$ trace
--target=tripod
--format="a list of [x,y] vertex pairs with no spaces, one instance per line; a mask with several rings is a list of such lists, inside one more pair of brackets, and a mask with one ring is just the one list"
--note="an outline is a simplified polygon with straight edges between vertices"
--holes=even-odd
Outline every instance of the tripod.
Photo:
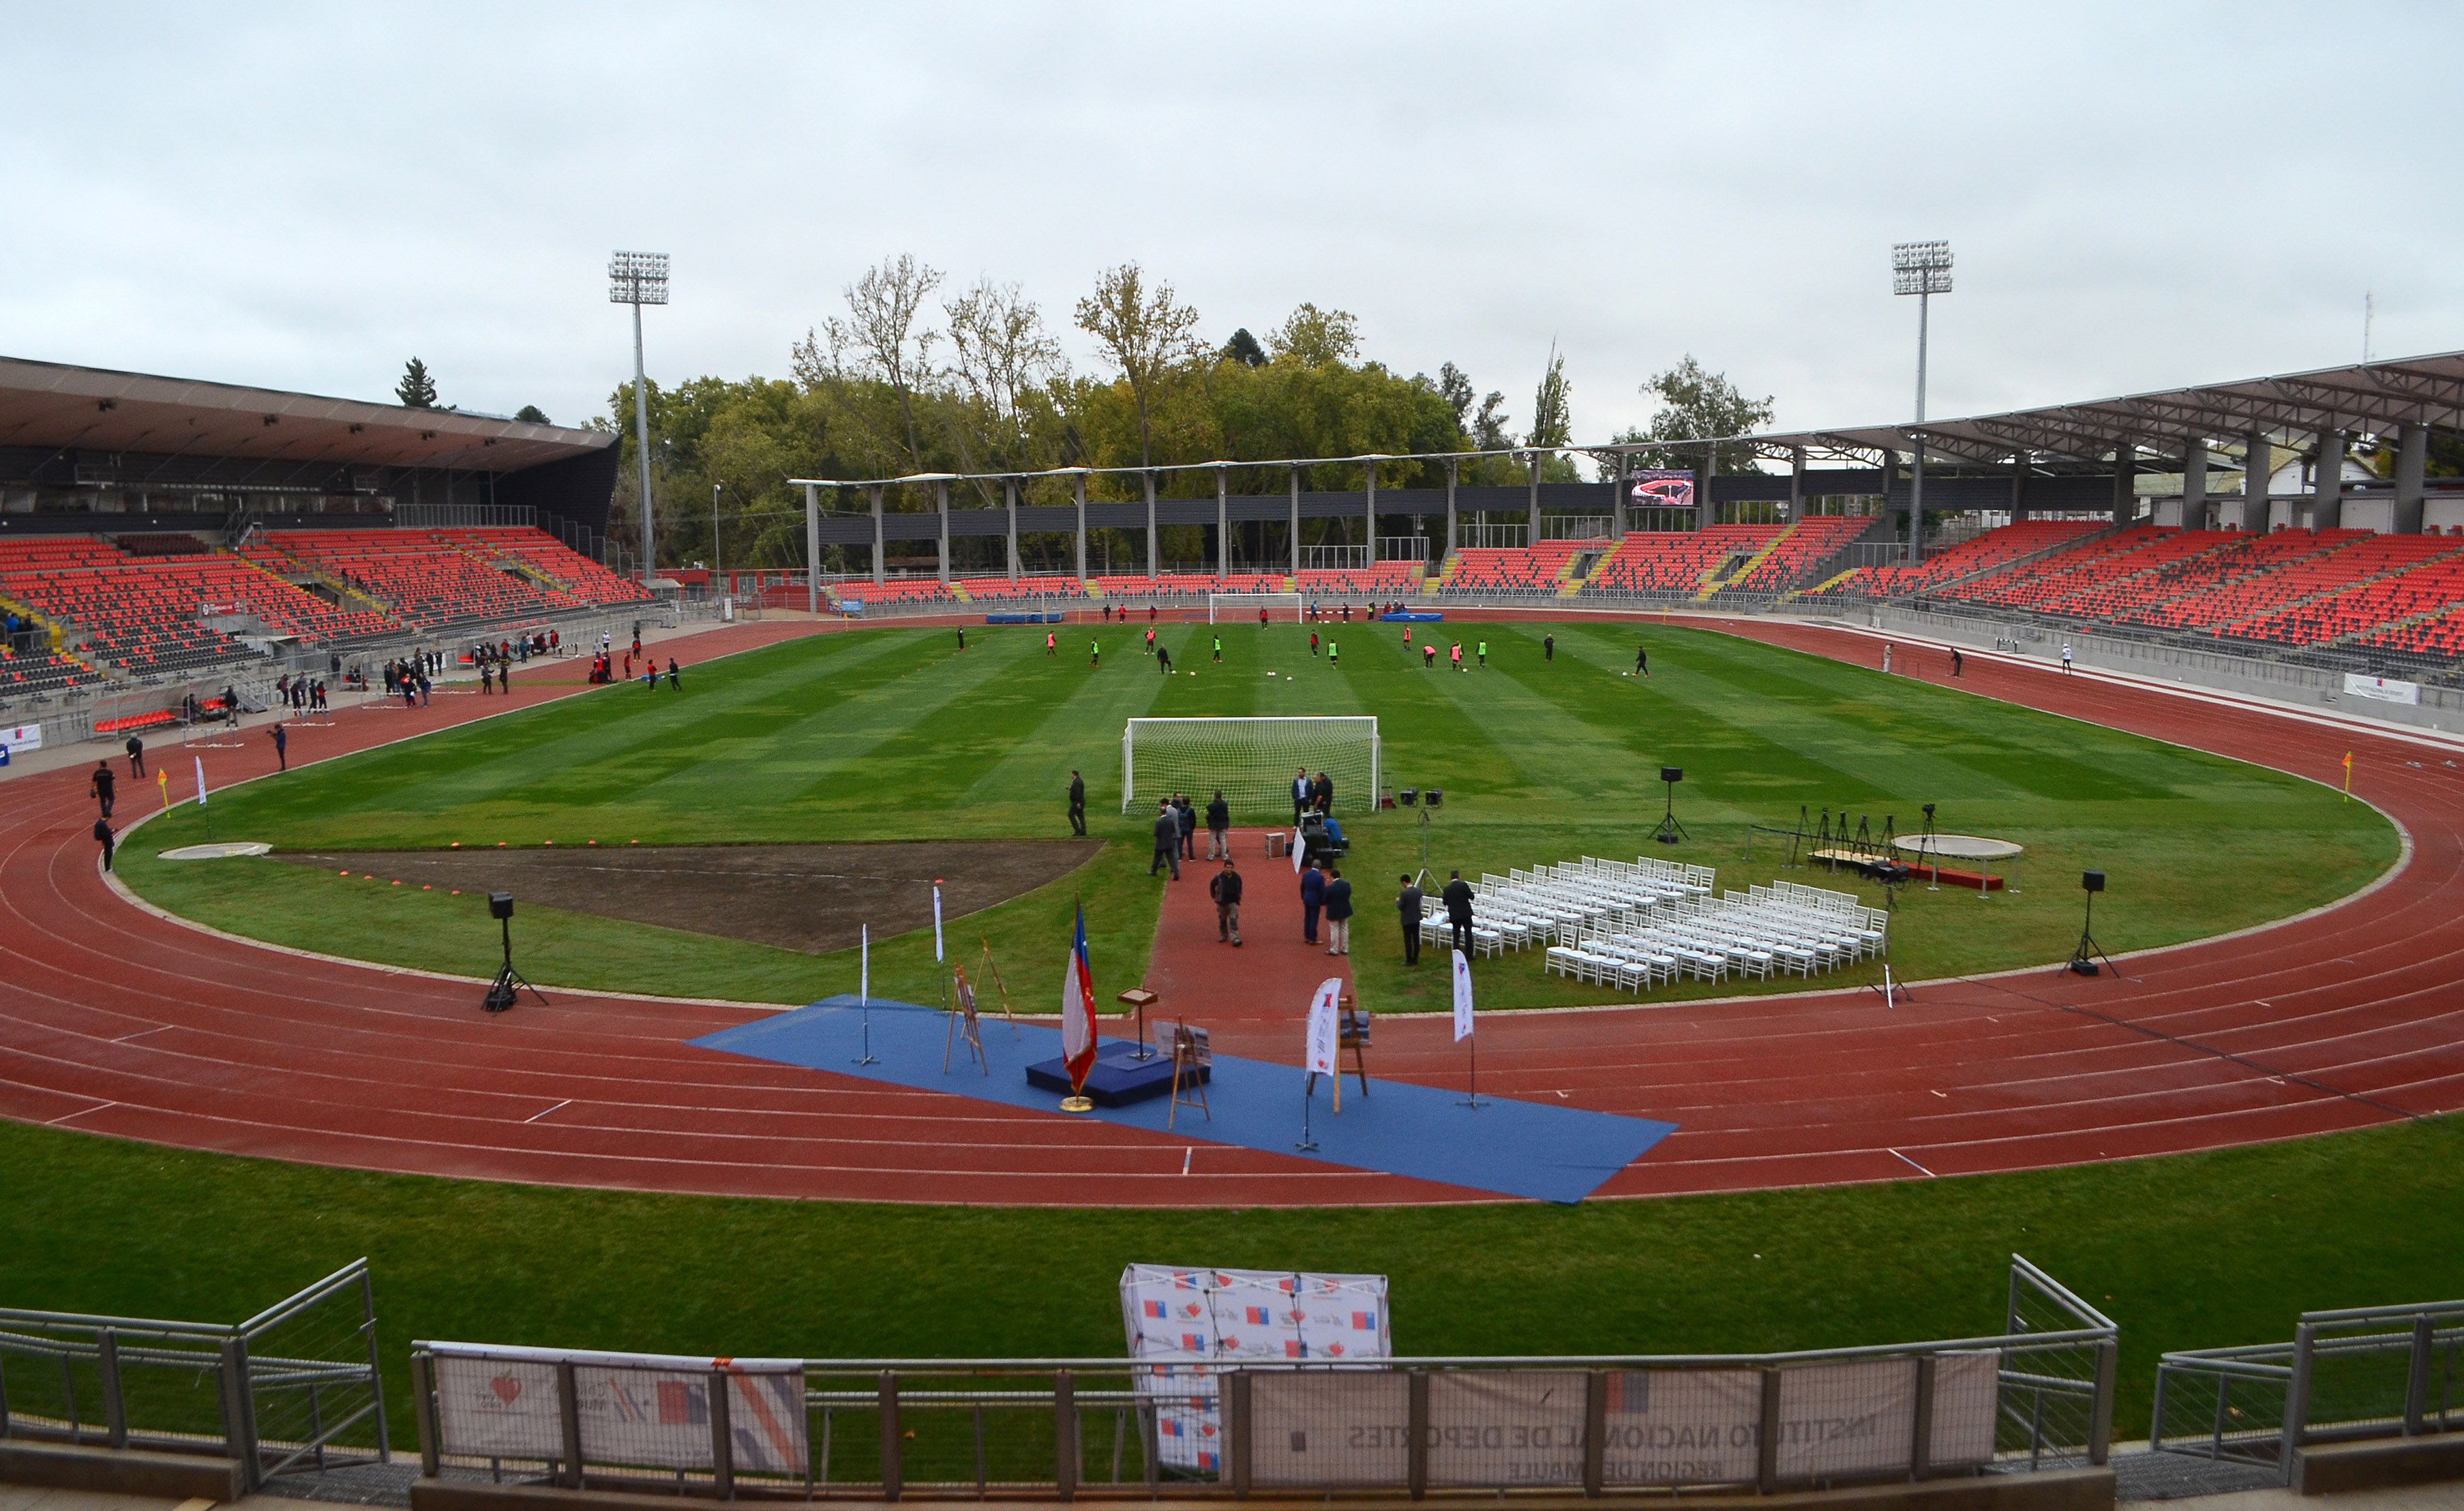
[[2092,931],[2093,900],[2096,893],[2090,890],[2086,895],[2086,907],[2081,934],[2072,956],[2062,969],[2085,977],[2100,974],[2102,969],[2110,969],[2119,979],[2123,974],[2094,938]]
[[501,966],[483,1001],[484,1009],[491,1013],[501,1013],[515,1005],[519,988],[528,988],[542,1006],[549,1001],[539,990],[517,971],[513,963],[510,942],[510,921],[508,917],[500,919],[503,944],[503,957]]
[[1663,818],[1654,832],[1653,839],[1659,843],[1672,844],[1686,841],[1689,837],[1682,823],[1676,818],[1673,811],[1674,781],[1665,781],[1666,802]]

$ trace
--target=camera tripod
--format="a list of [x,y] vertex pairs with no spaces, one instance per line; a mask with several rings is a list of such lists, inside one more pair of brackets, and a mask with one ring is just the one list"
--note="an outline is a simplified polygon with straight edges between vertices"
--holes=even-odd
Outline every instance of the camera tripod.
[[2079,975],[2087,976],[2098,975],[2104,970],[2111,970],[2118,979],[2123,975],[2095,939],[2092,932],[2093,900],[2096,893],[2090,890],[2086,895],[2086,909],[2081,934],[2073,954],[2062,969]]
[[500,1013],[514,1007],[519,989],[529,989],[541,1005],[548,1005],[548,1000],[540,991],[516,969],[512,957],[510,942],[510,918],[502,918],[500,922],[503,940],[503,961],[483,1001],[484,1009],[491,1013]]

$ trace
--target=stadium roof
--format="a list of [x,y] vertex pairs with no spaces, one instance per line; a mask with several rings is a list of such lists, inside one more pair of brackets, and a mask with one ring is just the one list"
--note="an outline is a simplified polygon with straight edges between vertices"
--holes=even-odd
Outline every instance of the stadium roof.
[[0,447],[255,458],[373,466],[435,468],[509,472],[610,447],[617,440],[611,433],[459,413],[0,357]]
[[1961,418],[1892,425],[1763,434],[1751,438],[1758,449],[1783,453],[1795,447],[1870,457],[1885,449],[1908,451],[1922,433],[1929,453],[1983,462],[2006,462],[2022,450],[2039,458],[2108,459],[2123,438],[2155,449],[2180,449],[2195,440],[2238,439],[2263,429],[2274,439],[2337,430],[2373,434],[2410,425],[2464,427],[2464,353],[2445,353]]

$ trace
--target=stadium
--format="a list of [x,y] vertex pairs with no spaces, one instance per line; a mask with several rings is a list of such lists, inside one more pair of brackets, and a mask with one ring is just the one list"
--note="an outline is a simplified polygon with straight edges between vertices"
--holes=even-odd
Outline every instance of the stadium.
[[[1623,1501],[2084,1511],[2166,1499],[2453,1505],[2464,1473],[2464,1310],[2455,1271],[2464,1001],[2464,351],[2388,357],[1948,416],[1915,419],[1789,429],[1750,404],[1687,406],[1672,368],[1653,428],[1573,439],[1555,354],[1519,438],[1459,373],[1410,379],[1362,356],[1351,316],[1303,303],[1278,331],[1141,349],[1109,310],[1171,306],[1134,263],[1105,273],[1079,323],[1120,359],[1095,376],[1029,362],[980,383],[982,331],[1039,318],[990,282],[948,304],[950,365],[910,372],[933,341],[860,331],[939,280],[903,256],[864,271],[790,381],[652,380],[642,322],[668,298],[665,254],[616,252],[605,275],[635,343],[605,415],[580,427],[442,406],[414,358],[392,403],[14,356],[0,364],[0,1511],[107,1511],[305,1500],[451,1511],[630,1511],[662,1500]],[[1946,246],[1896,248],[1898,294],[1949,294]]]

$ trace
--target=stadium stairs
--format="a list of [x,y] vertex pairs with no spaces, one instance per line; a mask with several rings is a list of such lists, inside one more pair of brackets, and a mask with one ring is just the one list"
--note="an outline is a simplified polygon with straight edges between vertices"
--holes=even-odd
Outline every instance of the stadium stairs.
[[1813,581],[1850,546],[1869,533],[1879,521],[1872,515],[1808,515],[1788,526],[1766,546],[1747,560],[1716,592],[1764,595],[1791,593]]

